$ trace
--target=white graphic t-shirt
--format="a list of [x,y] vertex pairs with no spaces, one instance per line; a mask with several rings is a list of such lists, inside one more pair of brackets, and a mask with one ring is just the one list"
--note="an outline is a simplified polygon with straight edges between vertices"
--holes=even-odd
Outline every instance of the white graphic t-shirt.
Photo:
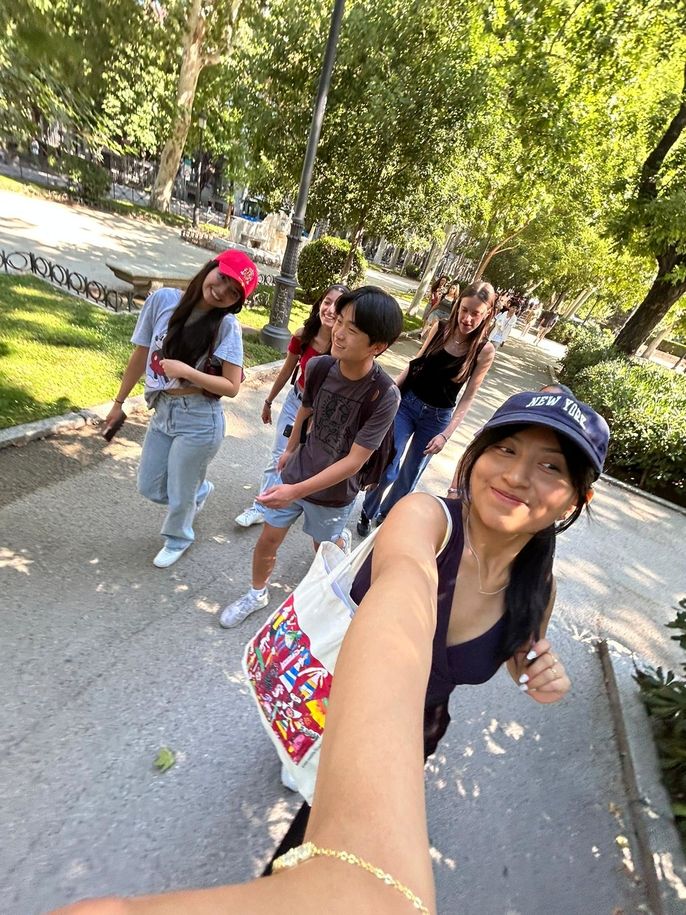
[[[145,374],[145,397],[148,405],[152,406],[160,392],[188,384],[179,379],[170,379],[165,376],[161,364],[163,343],[167,332],[169,321],[183,294],[181,290],[170,288],[162,288],[149,296],[145,302],[137,321],[131,340],[133,344],[149,348]],[[227,313],[221,322],[214,343],[213,356],[220,360],[239,366],[243,365],[243,351],[241,327],[235,315]],[[205,358],[195,368],[202,369]]]

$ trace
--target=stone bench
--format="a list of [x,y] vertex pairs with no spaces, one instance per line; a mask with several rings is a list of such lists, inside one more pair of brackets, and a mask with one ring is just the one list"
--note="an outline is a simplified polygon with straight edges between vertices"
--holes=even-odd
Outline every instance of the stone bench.
[[170,287],[186,290],[191,277],[182,277],[153,272],[134,266],[127,267],[116,263],[107,262],[106,264],[116,277],[132,285],[134,297],[147,297],[153,288]]

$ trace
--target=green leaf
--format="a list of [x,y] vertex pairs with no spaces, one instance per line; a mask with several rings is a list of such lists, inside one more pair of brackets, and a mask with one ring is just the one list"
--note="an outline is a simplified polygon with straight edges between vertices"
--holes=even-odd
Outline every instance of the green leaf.
[[165,772],[175,764],[176,758],[174,751],[167,747],[162,747],[158,752],[157,756],[153,764],[161,773]]

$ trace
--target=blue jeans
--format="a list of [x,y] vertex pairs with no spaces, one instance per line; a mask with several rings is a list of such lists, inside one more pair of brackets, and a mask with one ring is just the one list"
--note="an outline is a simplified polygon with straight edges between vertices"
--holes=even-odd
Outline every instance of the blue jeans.
[[[288,394],[284,402],[276,424],[275,438],[273,444],[270,465],[264,470],[259,489],[260,494],[266,489],[280,482],[280,477],[276,467],[279,458],[286,448],[289,440],[283,433],[286,425],[293,425],[299,408],[302,404],[301,399],[297,394],[295,386],[291,386]],[[261,503],[254,501],[252,507],[264,515],[264,507]]]
[[[430,458],[424,451],[430,440],[445,429],[451,418],[454,408],[437,408],[427,404],[408,390],[402,396],[401,403],[395,418],[394,441],[396,452],[394,459],[387,468],[377,487],[367,492],[362,509],[367,518],[372,519],[378,515],[385,516],[402,497],[413,491]],[[383,494],[390,485],[390,490],[382,502]],[[402,457],[407,446],[407,453]]]
[[145,437],[138,474],[138,490],[146,499],[169,507],[161,532],[168,547],[179,550],[194,541],[193,521],[197,504],[206,496],[209,486],[205,478],[207,466],[218,450],[224,436],[224,415],[220,401],[199,395],[173,396],[162,394],[155,401],[155,409]]

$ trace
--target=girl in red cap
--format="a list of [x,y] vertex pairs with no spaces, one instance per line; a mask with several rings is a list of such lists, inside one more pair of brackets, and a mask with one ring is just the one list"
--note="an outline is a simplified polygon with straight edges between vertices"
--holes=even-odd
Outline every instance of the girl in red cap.
[[159,568],[169,567],[179,559],[194,540],[193,521],[214,488],[205,477],[208,464],[219,449],[224,433],[224,416],[220,401],[222,396],[236,397],[242,380],[243,353],[241,328],[236,316],[259,282],[256,265],[242,252],[228,249],[209,262],[191,279],[185,292],[165,287],[149,295],[141,311],[131,341],[135,345],[106,423],[110,427],[123,420],[124,401],[140,378],[145,375],[145,401],[154,410],[144,442],[138,474],[138,491],[151,501],[167,506],[167,514],[161,532],[165,543],[152,562]]

